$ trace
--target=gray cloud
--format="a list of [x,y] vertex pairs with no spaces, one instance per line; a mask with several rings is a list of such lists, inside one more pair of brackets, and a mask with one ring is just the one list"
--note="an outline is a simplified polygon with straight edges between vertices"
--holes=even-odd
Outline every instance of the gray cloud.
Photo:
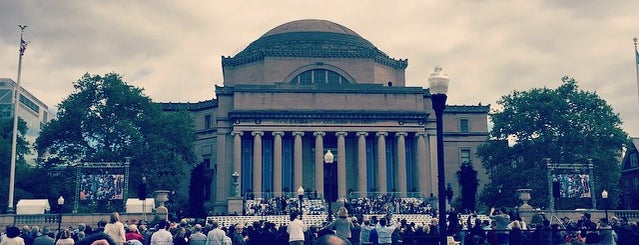
[[633,136],[639,136],[639,120],[637,90],[632,37],[639,34],[637,29],[639,2],[630,0],[614,1],[500,1],[496,0],[474,1],[357,1],[347,2],[334,0],[321,2],[289,0],[273,1],[123,1],[27,1],[0,1],[0,77],[15,78],[17,69],[18,24],[29,24],[25,37],[31,43],[24,58],[23,85],[52,108],[72,91],[71,83],[87,72],[94,74],[117,72],[129,83],[142,88],[155,101],[196,102],[214,97],[214,85],[222,82],[220,56],[234,55],[251,42],[274,27],[293,20],[313,18],[330,20],[348,27],[367,39],[391,57],[410,60],[406,76],[408,86],[427,86],[426,80],[435,65],[442,65],[451,79],[450,104],[494,104],[501,96],[516,90],[526,90],[536,87],[557,87],[563,75],[575,77],[583,90],[595,91],[619,112],[625,123],[623,128]]

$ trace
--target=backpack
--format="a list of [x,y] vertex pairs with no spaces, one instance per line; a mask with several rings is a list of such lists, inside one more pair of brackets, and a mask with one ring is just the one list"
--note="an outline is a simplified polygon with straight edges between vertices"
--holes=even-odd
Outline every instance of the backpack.
[[370,231],[369,240],[370,243],[373,244],[379,244],[378,239],[378,235],[376,229],[374,229]]

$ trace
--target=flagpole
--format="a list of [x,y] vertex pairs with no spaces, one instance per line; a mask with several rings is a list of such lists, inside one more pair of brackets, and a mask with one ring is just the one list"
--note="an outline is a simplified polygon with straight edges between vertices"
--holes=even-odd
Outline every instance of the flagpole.
[[17,79],[15,89],[14,105],[13,116],[13,122],[12,143],[10,176],[9,191],[7,213],[15,213],[14,204],[13,206],[14,198],[15,174],[16,161],[17,153],[17,148],[18,120],[19,116],[18,114],[20,106],[19,107],[20,83],[21,79],[22,59],[26,46],[26,44],[23,38],[24,29],[28,26],[18,25],[21,30],[20,37],[20,45],[19,58]]
[[637,49],[637,43],[638,39],[636,36],[633,38],[635,53],[635,64],[637,80],[638,98],[639,100],[639,53]]

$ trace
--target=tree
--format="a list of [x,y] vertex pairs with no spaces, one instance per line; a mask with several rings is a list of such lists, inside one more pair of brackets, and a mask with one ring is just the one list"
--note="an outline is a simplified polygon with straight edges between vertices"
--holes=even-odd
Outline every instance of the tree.
[[[477,153],[489,175],[490,181],[482,192],[480,200],[491,206],[513,206],[521,204],[514,196],[517,188],[533,188],[533,196],[530,204],[537,207],[546,207],[549,193],[545,158],[550,158],[553,163],[569,163],[576,164],[592,162],[594,166],[595,195],[605,188],[609,191],[612,203],[616,203],[620,190],[618,184],[620,173],[618,161],[623,146],[627,141],[627,134],[619,127],[622,123],[618,114],[613,112],[611,107],[595,93],[580,90],[574,78],[563,77],[561,85],[557,89],[537,88],[526,91],[516,91],[502,97],[497,103],[503,108],[490,113],[491,120],[494,125],[490,132],[490,140],[479,147]],[[575,208],[592,208],[588,205],[589,201],[584,199],[563,203],[558,208],[570,209]],[[517,143],[509,145],[509,139]]]
[[178,195],[172,197],[173,203],[184,204],[187,197],[190,170],[195,166],[196,159],[192,149],[194,136],[194,124],[190,116],[185,112],[165,114],[160,107],[143,94],[143,90],[127,84],[116,73],[110,73],[103,76],[86,74],[74,84],[74,92],[58,105],[58,112],[55,118],[45,125],[36,141],[36,146],[39,152],[48,154],[41,164],[45,166],[68,165],[75,162],[123,161],[127,157],[131,157],[129,189],[129,193],[136,193],[136,189],[142,181],[142,177],[146,177],[149,190],[165,189],[174,191]]
[[468,162],[461,165],[459,170],[457,172],[459,183],[461,187],[461,211],[472,211],[476,210],[476,203],[477,191],[479,184],[477,176],[477,171],[473,167],[472,163]]
[[[10,177],[11,155],[13,140],[12,136],[13,130],[13,117],[8,117],[6,118],[0,118],[0,210],[3,214],[7,206],[8,202],[8,194]],[[29,154],[28,142],[24,136],[26,134],[27,130],[26,122],[19,118],[18,125],[18,130],[16,150],[16,165],[15,172],[16,174],[14,194],[14,200],[18,200],[23,197],[30,197],[30,193],[22,189],[23,186],[19,180],[20,176],[18,173],[24,172],[30,170],[24,158],[26,154]]]

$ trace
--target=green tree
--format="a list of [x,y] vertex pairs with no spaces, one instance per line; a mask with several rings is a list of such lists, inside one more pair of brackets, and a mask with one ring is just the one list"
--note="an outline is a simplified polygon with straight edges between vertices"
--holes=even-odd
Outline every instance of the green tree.
[[[0,211],[4,212],[8,204],[8,194],[10,177],[11,157],[12,146],[13,120],[12,116],[5,118],[0,118]],[[26,134],[27,130],[26,122],[19,118],[18,125],[18,130],[16,150],[16,158],[14,198],[14,202],[22,198],[29,198],[32,194],[27,190],[22,189],[21,175],[19,173],[29,172],[30,168],[26,162],[24,156],[30,153],[30,149],[28,147],[28,142],[24,136]]]
[[[479,147],[477,153],[489,175],[490,181],[482,192],[480,200],[489,206],[515,206],[521,204],[515,194],[517,188],[533,188],[531,204],[536,207],[546,207],[549,193],[545,158],[550,158],[553,163],[587,164],[590,160],[594,165],[594,176],[595,188],[591,193],[599,198],[603,189],[610,191],[611,203],[616,203],[620,192],[618,181],[620,174],[618,159],[622,148],[627,141],[627,135],[620,127],[622,121],[609,105],[595,93],[581,90],[573,78],[563,77],[561,85],[555,89],[545,88],[537,88],[526,91],[516,91],[504,96],[497,103],[503,108],[490,113],[491,120],[494,125],[490,132],[490,140]],[[590,208],[589,200],[582,199],[558,203],[557,208],[569,209],[576,208]],[[509,146],[508,139],[517,142]]]
[[190,116],[185,112],[163,113],[159,105],[143,94],[143,90],[126,84],[118,74],[110,73],[103,76],[86,74],[74,84],[74,92],[58,105],[58,112],[55,119],[46,124],[36,142],[36,146],[39,152],[46,152],[47,156],[42,163],[45,167],[65,165],[76,162],[123,161],[127,157],[131,157],[129,191],[134,196],[143,176],[147,178],[149,191],[163,189],[175,191],[176,195],[172,197],[173,204],[185,205],[188,195],[188,187],[190,172],[195,165],[196,159],[192,149],[194,136],[194,124]]
[[473,167],[472,163],[468,162],[461,165],[457,173],[458,178],[461,189],[461,211],[476,211],[476,202],[477,194],[479,183],[477,175],[477,171]]

